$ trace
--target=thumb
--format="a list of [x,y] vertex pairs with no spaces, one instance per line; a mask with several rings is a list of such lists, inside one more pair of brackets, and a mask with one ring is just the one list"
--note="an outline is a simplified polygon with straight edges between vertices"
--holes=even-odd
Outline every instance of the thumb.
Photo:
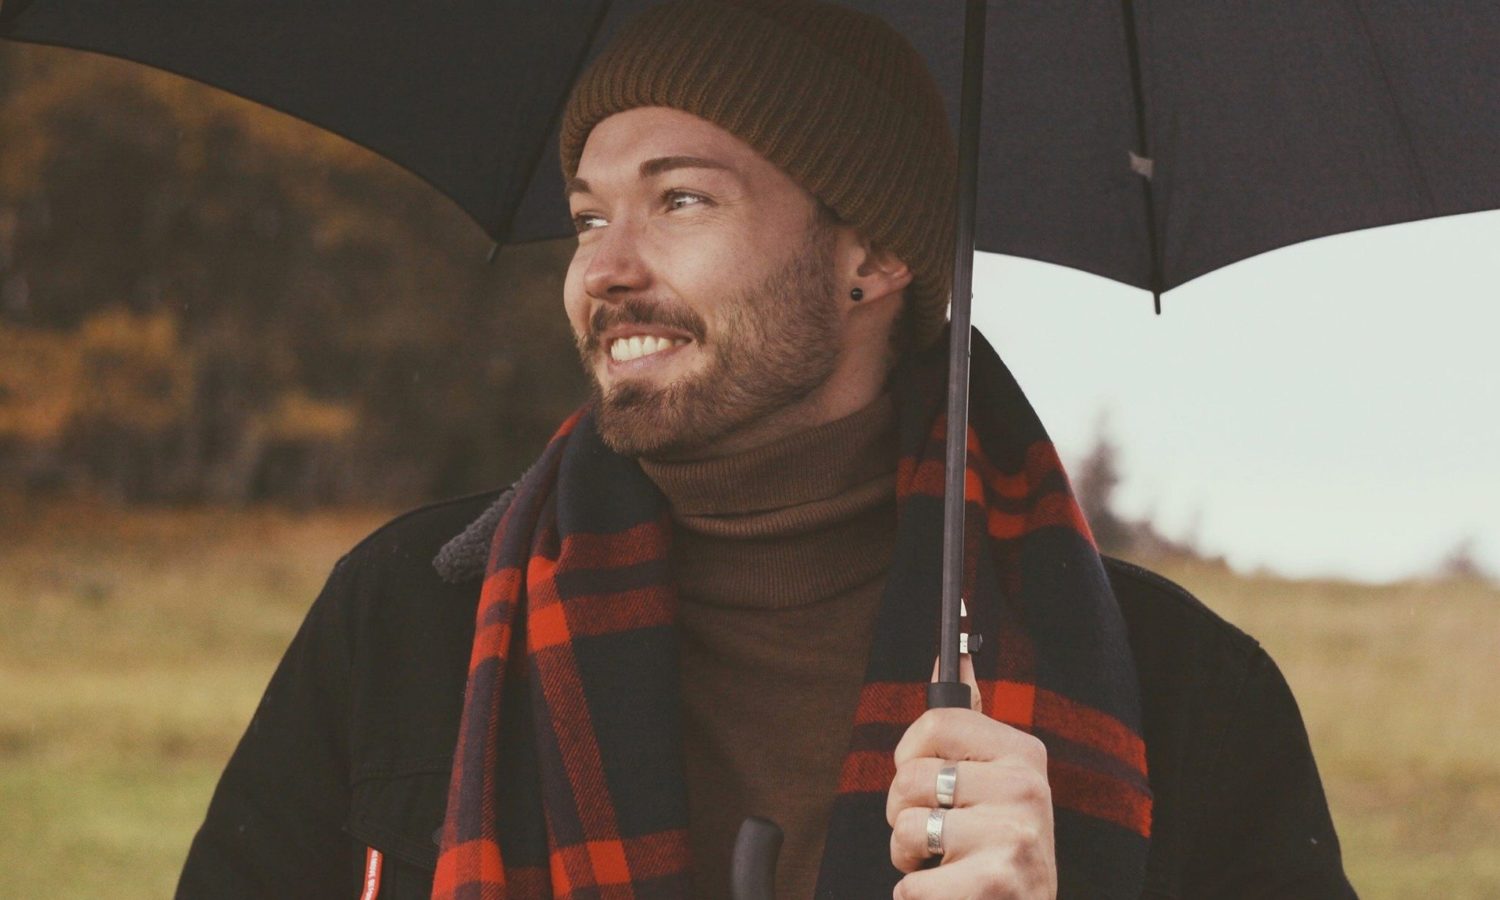
[[[960,681],[970,687],[971,703],[971,709],[976,712],[983,712],[981,694],[970,653],[960,654]],[[939,661],[935,658],[930,681],[934,682],[938,681],[938,671]]]

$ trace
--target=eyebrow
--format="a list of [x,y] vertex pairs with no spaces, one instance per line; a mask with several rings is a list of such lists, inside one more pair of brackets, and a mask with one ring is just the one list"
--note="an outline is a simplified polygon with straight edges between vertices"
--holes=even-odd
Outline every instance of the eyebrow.
[[[671,170],[686,168],[694,168],[733,171],[727,164],[707,158],[683,155],[652,158],[641,163],[638,174],[641,179],[654,177]],[[592,189],[586,180],[575,176],[569,179],[565,187],[564,195],[565,199],[575,193],[591,193]]]

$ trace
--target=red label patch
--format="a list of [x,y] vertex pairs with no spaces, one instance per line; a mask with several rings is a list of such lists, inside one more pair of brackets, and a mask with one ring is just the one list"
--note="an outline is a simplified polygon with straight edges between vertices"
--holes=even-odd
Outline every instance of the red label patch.
[[381,852],[370,846],[367,851],[362,893],[359,900],[376,900],[379,892],[380,880],[383,857]]

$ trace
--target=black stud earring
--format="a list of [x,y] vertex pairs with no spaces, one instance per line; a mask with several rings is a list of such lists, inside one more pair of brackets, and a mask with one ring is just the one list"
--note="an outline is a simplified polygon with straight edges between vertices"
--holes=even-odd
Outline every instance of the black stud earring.
[[850,292],[850,297],[854,302],[858,302],[862,300],[864,296],[862,289],[858,287],[853,287]]

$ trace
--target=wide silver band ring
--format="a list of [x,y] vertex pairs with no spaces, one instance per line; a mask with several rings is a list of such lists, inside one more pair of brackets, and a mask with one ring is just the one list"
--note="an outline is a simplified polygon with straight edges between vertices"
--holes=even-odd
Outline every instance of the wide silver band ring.
[[956,766],[948,765],[941,768],[936,778],[936,801],[939,807],[945,809],[950,809],[954,806],[955,800],[957,772]]
[[929,855],[934,856],[944,856],[943,839],[944,818],[947,810],[940,808],[930,809],[926,824],[926,844]]

